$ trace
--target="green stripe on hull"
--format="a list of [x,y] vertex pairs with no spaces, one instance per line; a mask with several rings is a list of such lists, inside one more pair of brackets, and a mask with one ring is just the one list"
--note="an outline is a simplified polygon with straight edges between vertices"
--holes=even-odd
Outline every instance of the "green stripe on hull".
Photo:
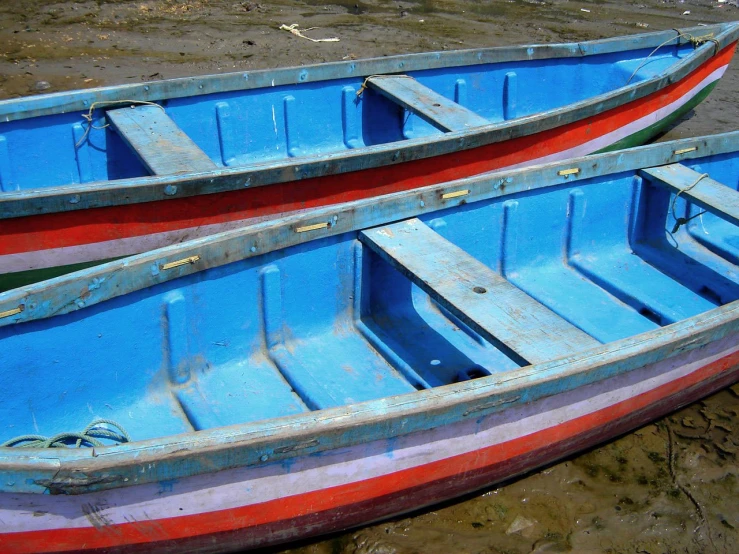
[[0,276],[0,293],[13,289],[56,277],[104,263],[119,258],[113,258],[109,260],[86,262],[61,266],[40,269],[9,273]]
[[638,132],[628,136],[609,146],[596,152],[601,153],[613,151],[642,145],[666,130],[676,121],[691,110],[706,98],[719,82],[715,81],[702,90],[688,102],[670,115],[659,121]]

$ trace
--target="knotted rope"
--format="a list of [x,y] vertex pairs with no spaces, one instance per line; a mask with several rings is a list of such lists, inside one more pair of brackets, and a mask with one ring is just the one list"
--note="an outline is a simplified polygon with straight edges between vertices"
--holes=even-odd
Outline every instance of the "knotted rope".
[[366,77],[356,94],[357,97],[360,97],[364,91],[368,86],[370,79],[377,78],[413,78],[408,75],[396,75],[378,74],[375,75],[370,75]]
[[[80,432],[67,432],[48,437],[40,435],[24,435],[16,437],[0,444],[1,447],[42,448],[73,447],[79,448],[83,446],[88,447],[97,447],[106,446],[98,439],[107,439],[119,443],[130,442],[130,438],[123,426],[112,420],[100,418],[96,418]],[[107,427],[101,427],[102,423],[115,427],[119,432]]]
[[693,188],[704,178],[710,175],[707,173],[703,173],[690,185],[678,191],[673,198],[671,204],[671,210],[673,217],[676,221],[671,233],[672,234],[676,233],[682,225],[686,224],[691,220],[704,214],[706,211],[704,210],[689,217],[677,217],[675,210],[675,205],[678,198],[682,193],[690,191]]
[[93,112],[97,107],[118,105],[121,104],[145,105],[156,106],[164,111],[164,108],[160,105],[154,102],[131,100],[119,100],[115,101],[105,101],[93,102],[86,114],[81,114],[81,117],[89,123],[83,135],[75,145],[75,147],[79,147],[86,139],[91,129],[102,130],[110,125],[106,124],[100,127],[93,126]]
[[709,35],[695,37],[689,33],[685,33],[677,29],[673,29],[677,34],[677,36],[669,39],[659,45],[650,53],[630,76],[626,83],[628,85],[636,74],[660,48],[673,41],[680,38],[684,38],[693,45],[694,49],[707,42],[714,42],[714,55],[716,55],[720,46],[718,40]]

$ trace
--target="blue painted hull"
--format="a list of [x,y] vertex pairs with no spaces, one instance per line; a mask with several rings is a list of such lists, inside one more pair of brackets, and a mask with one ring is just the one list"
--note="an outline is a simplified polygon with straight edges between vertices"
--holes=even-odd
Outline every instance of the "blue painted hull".
[[238,227],[292,212],[416,188],[497,170],[553,161],[648,141],[706,97],[722,76],[735,52],[739,23],[711,26],[578,43],[433,53],[275,70],[211,76],[48,95],[0,102],[0,291],[98,263]]
[[141,550],[204,552],[263,546],[339,529],[418,508],[521,473],[611,437],[735,381],[739,372],[739,276],[736,220],[739,215],[739,132],[651,146],[485,176],[323,209],[208,237],[0,294],[0,330],[3,439],[26,433],[48,436],[82,429],[94,418],[113,420],[125,428],[132,441],[78,449],[0,448],[0,536],[9,552],[92,550],[130,552]]

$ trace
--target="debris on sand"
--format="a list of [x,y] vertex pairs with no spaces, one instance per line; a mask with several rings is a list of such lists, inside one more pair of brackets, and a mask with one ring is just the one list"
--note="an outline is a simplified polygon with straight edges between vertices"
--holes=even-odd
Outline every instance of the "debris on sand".
[[315,39],[304,35],[303,33],[318,28],[314,27],[302,30],[298,29],[299,24],[295,23],[288,26],[289,25],[282,24],[278,29],[287,31],[294,35],[308,40],[314,42],[338,42],[341,40],[336,37],[329,38]]
[[528,519],[521,515],[517,515],[517,516],[506,531],[506,535],[510,535],[515,533],[519,533],[526,537],[529,533],[526,531],[534,526],[537,522],[529,519]]

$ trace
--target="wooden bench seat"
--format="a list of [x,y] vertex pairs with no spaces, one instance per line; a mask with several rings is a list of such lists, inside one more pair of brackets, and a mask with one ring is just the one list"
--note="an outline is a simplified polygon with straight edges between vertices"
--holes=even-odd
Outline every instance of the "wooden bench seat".
[[437,128],[445,132],[451,132],[464,130],[489,124],[490,122],[486,119],[424,86],[414,79],[407,76],[375,76],[368,78],[368,86],[421,118]]
[[161,107],[145,105],[122,108],[107,111],[107,116],[112,126],[129,145],[152,174],[159,175],[202,172],[216,169],[216,165],[176,124]]
[[663,166],[642,169],[640,174],[651,182],[666,187],[675,193],[681,191],[680,196],[723,219],[735,225],[739,224],[739,191],[707,177],[701,178],[701,174],[681,164],[670,164]]
[[588,348],[599,346],[599,342],[532,298],[485,265],[442,237],[416,218],[365,231],[360,234],[360,240],[486,340],[513,357],[534,364],[577,353]]

